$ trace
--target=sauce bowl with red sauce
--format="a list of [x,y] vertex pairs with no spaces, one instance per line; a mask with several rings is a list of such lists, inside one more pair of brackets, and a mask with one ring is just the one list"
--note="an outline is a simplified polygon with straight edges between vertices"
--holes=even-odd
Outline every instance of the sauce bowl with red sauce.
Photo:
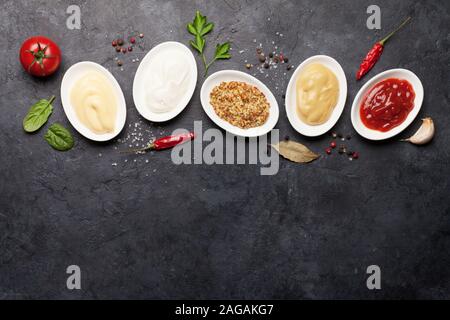
[[403,69],[393,69],[384,72],[376,76],[367,82],[359,92],[354,101],[351,114],[352,123],[356,131],[362,136],[370,140],[384,140],[396,136],[408,127],[414,120],[417,116],[421,108],[423,102],[424,94],[423,86],[420,80],[413,72]]

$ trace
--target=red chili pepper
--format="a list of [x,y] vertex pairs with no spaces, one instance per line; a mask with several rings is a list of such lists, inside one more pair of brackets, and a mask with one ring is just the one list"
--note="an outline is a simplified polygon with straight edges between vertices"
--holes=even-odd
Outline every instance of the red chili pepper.
[[159,139],[153,142],[150,147],[150,150],[163,150],[172,148],[178,145],[194,139],[195,138],[195,134],[191,132],[192,133],[183,134],[174,136],[170,136]]
[[164,137],[156,140],[151,143],[145,148],[135,149],[124,151],[126,153],[133,153],[149,151],[154,150],[159,151],[169,149],[174,147],[180,144],[182,144],[195,139],[195,133],[191,132],[191,133],[182,134],[178,135]]
[[359,80],[371,70],[380,58],[384,50],[384,47],[386,43],[391,37],[408,23],[411,19],[411,17],[408,17],[397,29],[392,32],[385,38],[379,42],[374,45],[365,58],[360,66],[360,68],[356,76],[357,80]]

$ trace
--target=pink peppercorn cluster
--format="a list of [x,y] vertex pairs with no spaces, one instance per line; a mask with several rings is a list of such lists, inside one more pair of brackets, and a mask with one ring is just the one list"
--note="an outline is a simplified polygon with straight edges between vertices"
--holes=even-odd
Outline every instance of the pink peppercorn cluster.
[[[289,71],[293,69],[292,65],[288,64],[289,60],[289,58],[281,53],[272,52],[268,53],[269,54],[264,53],[262,48],[258,47],[256,50],[257,57],[263,68],[268,69],[272,66],[276,65],[277,64],[286,64],[286,68],[288,72]],[[246,67],[248,69],[252,69],[253,65],[247,62]]]
[[[116,39],[112,41],[112,45],[115,49],[117,53],[121,53],[125,54],[128,52],[132,52],[135,44],[136,44],[136,37],[132,35],[129,39],[129,44],[127,47],[125,40],[121,38]],[[117,65],[122,67],[123,63],[121,60],[117,60]],[[144,39],[144,35],[145,34],[141,33],[138,35],[140,39]]]
[[348,156],[350,160],[356,160],[360,157],[358,152],[348,149],[346,145],[342,143],[338,148],[338,145],[336,141],[338,139],[342,141],[347,141],[351,140],[351,136],[349,135],[348,134],[345,138],[342,134],[338,133],[332,133],[332,136],[333,140],[330,144],[325,150],[326,154],[331,155],[333,154],[333,150],[338,149],[338,153],[341,155],[346,155]]

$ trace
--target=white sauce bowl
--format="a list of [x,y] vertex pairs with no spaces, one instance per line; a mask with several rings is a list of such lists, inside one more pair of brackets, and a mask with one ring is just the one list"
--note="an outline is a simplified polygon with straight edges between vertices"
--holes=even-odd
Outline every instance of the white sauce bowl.
[[[80,134],[89,139],[94,141],[103,142],[111,140],[117,136],[122,130],[125,124],[127,111],[126,104],[122,89],[117,81],[109,71],[97,63],[85,61],[73,65],[67,70],[63,78],[61,86],[61,98],[63,107],[66,115],[72,125]],[[72,89],[78,80],[91,71],[95,71],[103,75],[110,81],[117,98],[117,112],[114,132],[105,134],[98,134],[93,132],[82,123],[79,120],[74,107],[72,106],[70,97]]]
[[[254,77],[243,72],[232,70],[224,70],[212,74],[203,84],[200,95],[203,108],[206,113],[215,124],[232,134],[243,137],[256,137],[264,135],[270,132],[274,128],[278,121],[279,117],[279,106],[272,92],[260,81]],[[210,94],[215,87],[220,85],[223,82],[230,82],[233,81],[244,82],[258,88],[265,96],[270,106],[269,117],[265,124],[259,127],[247,129],[243,129],[235,126],[224,120],[218,116],[210,102]]]
[[[166,122],[176,117],[186,108],[194,93],[196,86],[198,75],[196,60],[190,49],[181,43],[177,42],[165,42],[158,45],[148,52],[140,64],[135,76],[133,86],[133,97],[135,105],[139,113],[146,119],[153,122]],[[177,50],[183,52],[186,56],[189,65],[190,81],[186,92],[176,107],[168,112],[161,113],[153,112],[146,103],[146,95],[148,90],[146,81],[147,79],[149,70],[147,70],[152,61],[157,55],[167,50]]]
[[[419,78],[412,72],[405,69],[391,69],[377,75],[368,81],[360,90],[354,100],[351,113],[351,118],[353,126],[360,135],[367,139],[376,141],[383,140],[396,136],[407,128],[416,118],[421,108],[424,97],[424,91],[423,86]],[[395,78],[407,80],[412,86],[415,93],[414,108],[403,123],[389,131],[385,132],[378,131],[367,128],[363,123],[360,116],[360,106],[367,92],[373,88],[378,83],[389,78]]]
[[[328,56],[322,55],[319,55],[308,58],[296,69],[289,82],[286,94],[286,112],[290,123],[295,130],[304,136],[313,137],[319,136],[324,134],[333,128],[341,116],[344,109],[347,97],[347,80],[344,72],[340,64],[334,59]],[[329,119],[323,124],[314,126],[306,123],[300,119],[297,113],[297,96],[296,87],[298,78],[307,66],[315,63],[319,63],[330,69],[336,76],[339,84],[339,94],[338,101]]]

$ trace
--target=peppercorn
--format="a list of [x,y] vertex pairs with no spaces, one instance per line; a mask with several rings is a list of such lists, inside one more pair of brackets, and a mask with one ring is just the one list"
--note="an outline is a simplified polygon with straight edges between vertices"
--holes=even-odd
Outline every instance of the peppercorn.
[[140,33],[139,36],[140,38],[144,38],[144,34],[142,33]]
[[121,52],[122,48],[119,46],[116,47],[116,52]]
[[284,63],[288,63],[289,61],[290,60],[286,57],[283,58]]
[[341,145],[339,148],[338,152],[340,153],[338,154],[342,154],[341,155],[346,153],[347,150],[345,146]]
[[126,48],[122,48],[121,50],[123,54],[126,54],[127,53],[127,49]]
[[129,46],[128,49],[129,52],[132,52],[133,51],[133,47],[131,46]]
[[338,138],[337,137],[337,133],[332,133],[333,140],[334,139]]
[[131,37],[130,39],[130,43],[135,44],[136,40],[136,38],[135,37]]
[[124,40],[122,39],[118,39],[117,42],[118,45],[121,46],[124,44]]
[[330,147],[333,149],[335,149],[337,147],[336,142],[335,143],[334,141],[330,143]]
[[244,66],[248,69],[251,69],[252,68],[252,64],[248,63]]
[[293,70],[291,69],[293,68],[292,65],[288,65],[287,67],[287,71]]
[[328,148],[325,150],[328,155],[331,155],[332,153],[332,149],[330,148]]
[[259,61],[262,63],[266,61],[266,58],[264,54],[260,54],[259,57]]
[[272,51],[270,54],[269,52],[269,57],[272,58],[274,57],[274,55]]
[[352,155],[352,158],[356,160],[357,159],[359,159],[359,153],[358,152],[354,152]]
[[123,65],[123,63],[120,59],[118,62],[117,60],[117,64],[119,67]]
[[267,63],[264,63],[264,67],[265,69],[269,69],[270,67],[269,63],[265,62]]
[[112,46],[115,47],[117,46],[117,41],[115,40],[112,41]]

